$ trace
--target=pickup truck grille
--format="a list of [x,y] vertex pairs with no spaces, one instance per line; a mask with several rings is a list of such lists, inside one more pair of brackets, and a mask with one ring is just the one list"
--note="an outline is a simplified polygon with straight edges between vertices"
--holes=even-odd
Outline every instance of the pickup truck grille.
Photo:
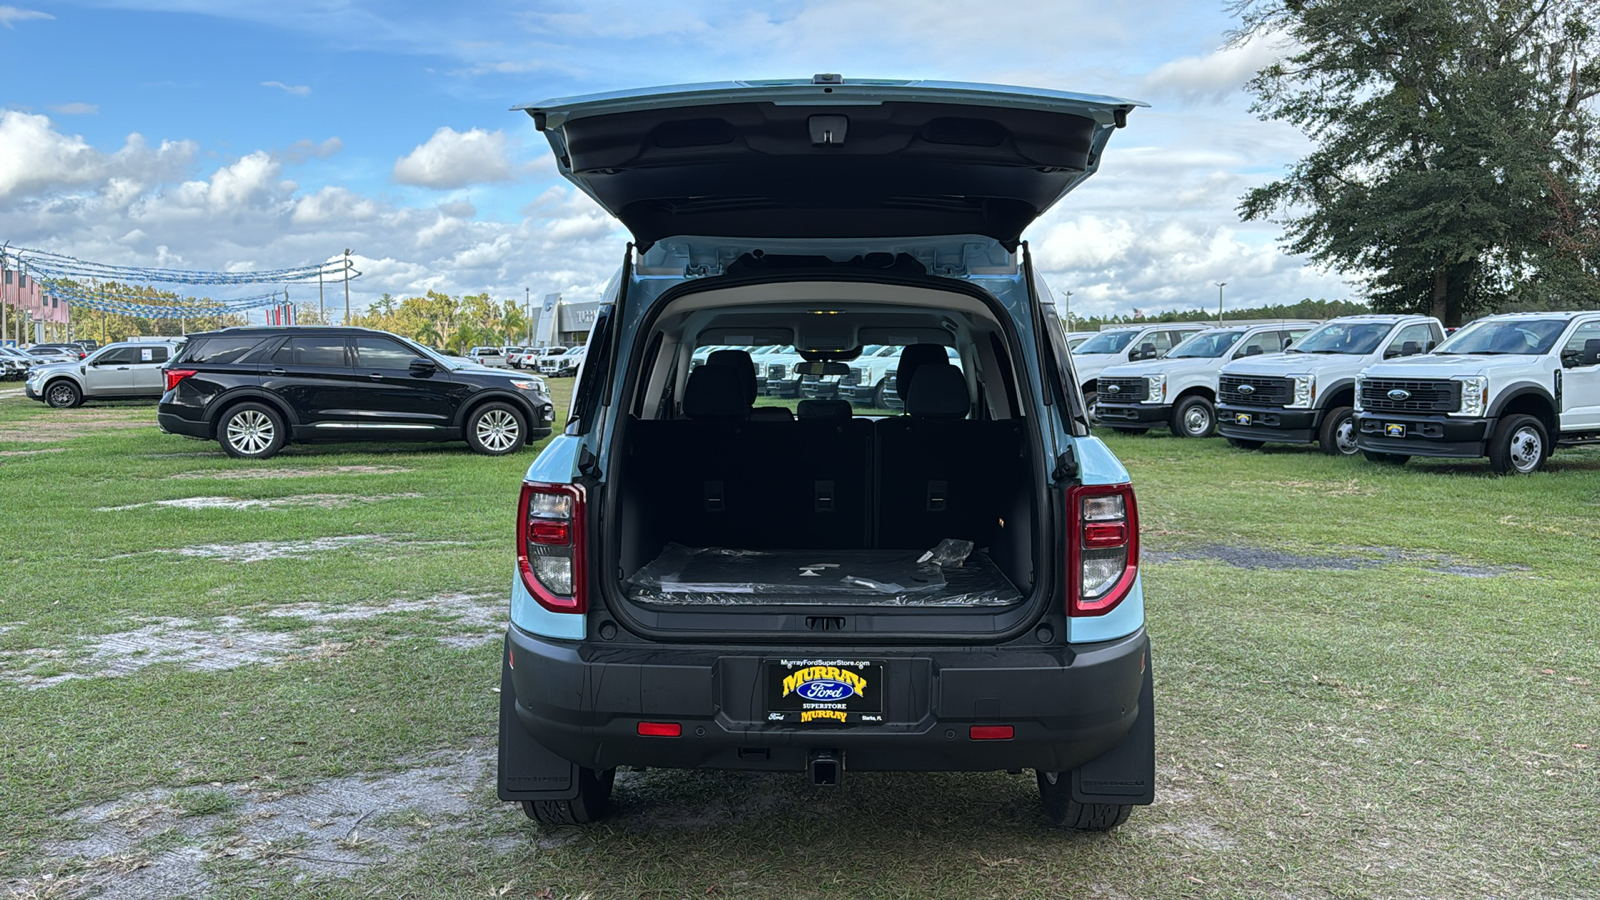
[[1361,400],[1363,409],[1381,411],[1429,412],[1456,412],[1460,405],[1461,383],[1451,380],[1405,380],[1368,378],[1363,382]]
[[1139,402],[1148,398],[1148,381],[1144,378],[1105,378],[1097,381],[1100,401],[1123,402]]
[[767,377],[770,379],[783,379],[787,377],[787,367],[783,364],[770,364],[767,368]]
[[1265,406],[1285,406],[1292,400],[1292,386],[1289,379],[1275,376],[1256,376],[1222,375],[1219,379],[1218,397],[1221,402]]
[[857,385],[862,383],[864,371],[861,367],[850,367],[849,372],[842,376],[839,383],[842,385]]

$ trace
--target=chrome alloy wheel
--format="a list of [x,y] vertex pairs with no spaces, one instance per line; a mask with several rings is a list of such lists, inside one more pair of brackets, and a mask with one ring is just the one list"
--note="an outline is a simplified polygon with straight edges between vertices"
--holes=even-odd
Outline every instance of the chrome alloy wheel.
[[50,388],[47,399],[51,407],[63,408],[73,406],[77,399],[75,389],[66,383],[58,383]]
[[1542,438],[1537,429],[1530,425],[1525,425],[1515,430],[1510,439],[1509,460],[1513,469],[1519,473],[1526,474],[1535,471],[1538,467],[1543,455]]
[[1356,424],[1353,416],[1348,418],[1339,425],[1335,437],[1337,448],[1341,455],[1353,455],[1359,451],[1356,440]]
[[1185,431],[1192,436],[1204,436],[1210,431],[1212,424],[1212,419],[1211,415],[1205,406],[1197,403],[1191,406],[1184,414],[1182,424]]
[[475,434],[480,444],[487,449],[494,452],[506,452],[515,445],[519,434],[519,426],[515,417],[508,411],[501,409],[493,409],[478,418],[475,428]]
[[258,410],[246,409],[229,418],[226,430],[226,437],[230,446],[241,454],[254,455],[264,452],[275,440],[275,427],[270,417]]

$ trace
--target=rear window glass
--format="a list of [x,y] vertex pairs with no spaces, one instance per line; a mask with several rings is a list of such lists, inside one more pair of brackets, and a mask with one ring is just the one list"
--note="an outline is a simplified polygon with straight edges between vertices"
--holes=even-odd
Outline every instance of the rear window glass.
[[226,364],[238,361],[265,340],[263,336],[217,337],[200,339],[190,344],[184,361],[190,363],[215,364]]
[[273,363],[284,363],[302,366],[335,367],[347,367],[346,344],[342,336],[304,336],[292,338],[275,352],[272,357]]
[[1077,354],[1090,354],[1113,353],[1119,352],[1127,347],[1139,332],[1132,330],[1103,332],[1079,345],[1073,352]]
[[[896,377],[902,346],[877,345],[866,347],[857,359],[840,364],[845,370],[832,374],[801,374],[796,368],[805,361],[793,346],[749,346],[699,346],[690,357],[690,372],[705,364],[712,351],[729,350],[748,355],[754,369],[757,390],[751,408],[783,407],[798,415],[802,414],[800,403],[809,400],[842,401],[848,405],[852,415],[882,416],[899,414],[904,408]],[[944,347],[944,354],[948,363],[959,370],[963,364],[954,348]],[[809,403],[804,414],[825,411]]]

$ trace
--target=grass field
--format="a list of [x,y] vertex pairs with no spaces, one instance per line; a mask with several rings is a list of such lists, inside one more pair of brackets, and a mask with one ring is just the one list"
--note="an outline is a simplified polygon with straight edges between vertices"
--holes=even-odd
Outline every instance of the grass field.
[[1242,454],[1217,441],[1107,435],[1139,487],[1158,710],[1159,799],[1110,836],[1078,836],[1045,826],[1030,775],[850,775],[840,790],[814,790],[794,776],[657,771],[620,773],[615,816],[591,829],[539,828],[493,797],[493,757],[499,657],[517,485],[533,453],[490,460],[456,445],[294,447],[267,463],[229,460],[212,445],[158,434],[148,403],[52,411],[0,388],[0,884],[15,896],[648,897],[1597,897],[1600,883],[1600,452],[1564,451],[1537,477],[1493,479],[1481,463],[1415,463],[1397,470],[1290,448]]

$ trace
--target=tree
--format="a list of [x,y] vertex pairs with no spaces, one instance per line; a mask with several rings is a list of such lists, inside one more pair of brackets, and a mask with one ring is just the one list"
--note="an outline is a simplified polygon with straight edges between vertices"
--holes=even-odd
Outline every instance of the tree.
[[1595,29],[1600,0],[1236,0],[1231,9],[1242,18],[1234,43],[1255,39],[1288,40],[1292,53],[1260,71],[1247,87],[1254,97],[1253,112],[1300,126],[1317,145],[1282,178],[1245,194],[1238,211],[1246,221],[1282,216],[1288,249],[1363,280],[1376,309],[1432,313],[1452,325],[1477,312],[1559,292],[1567,304],[1600,304],[1600,254],[1582,236],[1593,231],[1597,178],[1594,99],[1600,95],[1600,44]]

